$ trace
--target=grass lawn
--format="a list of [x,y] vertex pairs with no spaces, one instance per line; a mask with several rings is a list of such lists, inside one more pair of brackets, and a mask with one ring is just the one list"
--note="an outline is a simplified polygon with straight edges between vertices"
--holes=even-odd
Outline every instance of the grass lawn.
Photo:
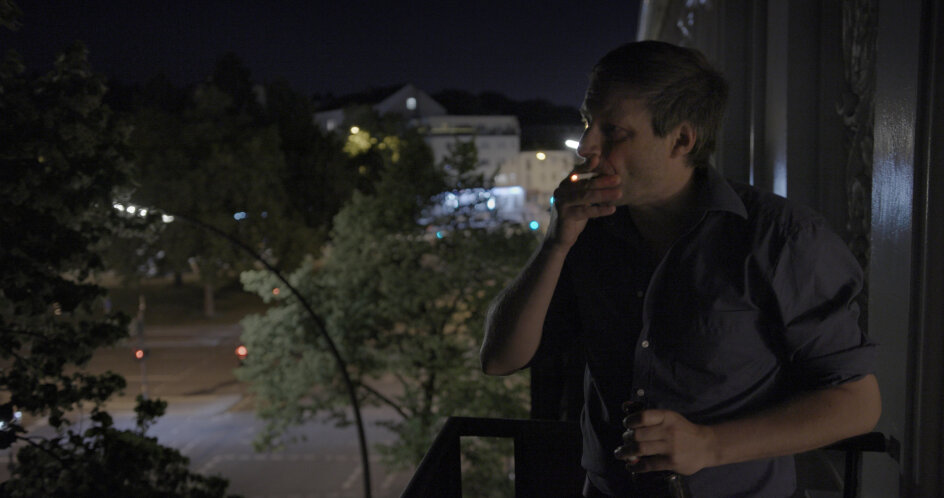
[[145,320],[146,325],[170,326],[179,325],[212,325],[236,323],[248,314],[265,312],[267,307],[257,295],[245,292],[237,281],[217,289],[215,296],[216,314],[212,317],[204,317],[203,288],[197,281],[185,278],[182,284],[177,287],[171,278],[146,279],[137,285],[105,284],[108,289],[113,308],[124,312],[133,318],[137,314],[139,297],[143,295],[146,303]]

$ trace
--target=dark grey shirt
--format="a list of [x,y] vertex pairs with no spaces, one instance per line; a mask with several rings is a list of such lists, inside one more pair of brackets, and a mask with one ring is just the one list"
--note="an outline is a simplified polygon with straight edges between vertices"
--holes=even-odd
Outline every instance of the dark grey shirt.
[[[752,413],[804,391],[835,386],[871,373],[875,346],[857,327],[858,309],[854,301],[862,288],[862,272],[853,256],[820,216],[777,196],[746,186],[730,184],[711,167],[696,172],[699,219],[658,262],[645,247],[625,207],[608,217],[591,220],[568,255],[545,324],[539,355],[554,349],[582,346],[586,352],[585,401],[581,422],[584,438],[583,466],[598,489],[625,497],[628,473],[612,453],[621,442],[623,401],[637,400],[653,408],[676,410],[694,423],[709,424]],[[796,486],[792,456],[705,469],[687,478],[695,497],[789,496]]]

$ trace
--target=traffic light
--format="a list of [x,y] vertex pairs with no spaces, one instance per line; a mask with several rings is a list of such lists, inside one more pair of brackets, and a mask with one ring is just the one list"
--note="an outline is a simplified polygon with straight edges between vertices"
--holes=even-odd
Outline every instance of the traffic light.
[[137,360],[144,360],[148,355],[148,350],[144,348],[138,348],[133,351],[134,358]]
[[245,360],[248,355],[248,350],[246,346],[241,344],[235,349],[235,352],[237,357],[240,361]]

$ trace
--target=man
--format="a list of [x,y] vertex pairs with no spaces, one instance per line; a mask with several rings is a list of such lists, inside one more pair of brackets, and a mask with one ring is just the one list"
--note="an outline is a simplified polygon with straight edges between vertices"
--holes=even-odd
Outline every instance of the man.
[[504,376],[525,367],[544,351],[581,346],[587,355],[581,423],[588,496],[639,496],[633,478],[656,470],[679,473],[696,498],[738,496],[787,497],[796,490],[792,455],[872,430],[880,414],[879,390],[872,372],[874,345],[858,329],[855,298],[862,288],[861,270],[842,242],[816,213],[751,187],[727,183],[708,163],[725,105],[728,85],[697,51],[652,41],[625,44],[609,53],[595,66],[582,110],[587,124],[577,152],[586,160],[555,192],[555,214],[544,240],[520,275],[497,297],[489,312],[481,357],[485,373]]

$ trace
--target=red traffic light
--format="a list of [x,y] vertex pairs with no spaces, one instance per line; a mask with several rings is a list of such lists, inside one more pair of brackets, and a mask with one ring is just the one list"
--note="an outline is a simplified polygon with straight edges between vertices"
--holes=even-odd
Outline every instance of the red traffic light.
[[134,349],[134,355],[135,359],[140,360],[142,360],[146,355],[146,353],[144,349]]
[[248,353],[248,350],[245,345],[239,345],[235,350],[236,356],[237,356],[239,360],[243,360],[247,357]]

